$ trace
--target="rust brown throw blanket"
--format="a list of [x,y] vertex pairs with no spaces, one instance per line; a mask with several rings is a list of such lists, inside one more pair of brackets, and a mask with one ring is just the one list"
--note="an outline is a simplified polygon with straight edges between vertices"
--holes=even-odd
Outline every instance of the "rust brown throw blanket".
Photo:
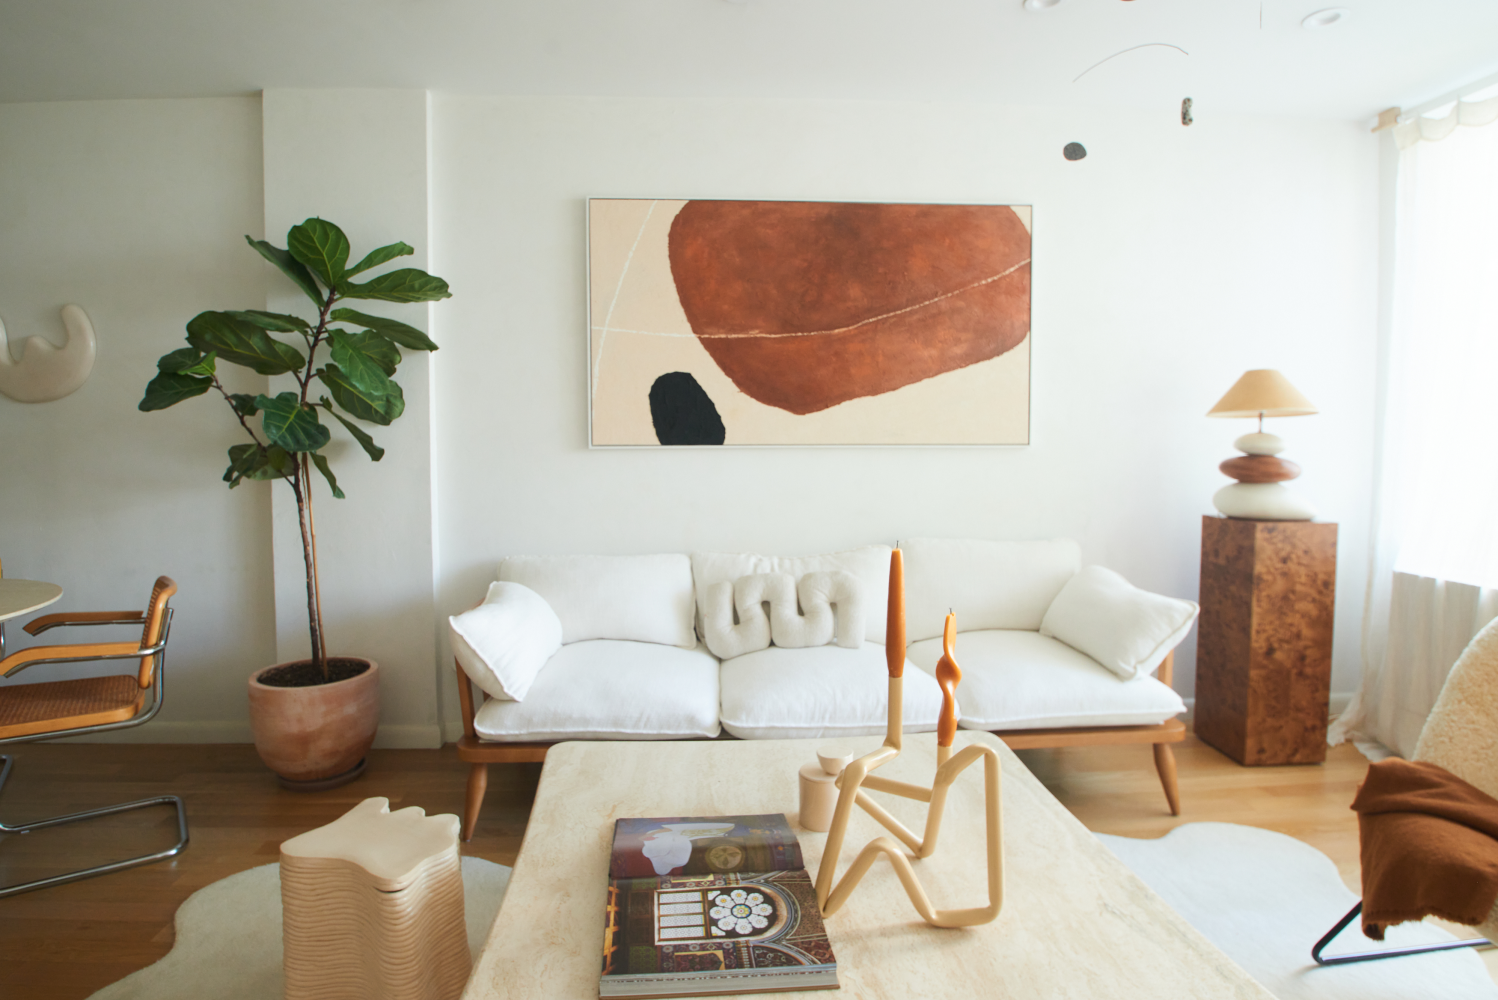
[[1485,921],[1498,899],[1498,801],[1437,765],[1391,758],[1372,764],[1351,808],[1359,814],[1363,899],[1362,924],[1367,937],[1383,941],[1384,927],[1432,915],[1469,926]]

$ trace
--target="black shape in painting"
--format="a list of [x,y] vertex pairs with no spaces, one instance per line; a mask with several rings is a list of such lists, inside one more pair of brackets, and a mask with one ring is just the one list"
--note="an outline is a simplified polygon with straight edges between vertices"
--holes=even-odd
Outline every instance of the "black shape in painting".
[[650,389],[649,400],[653,425],[658,441],[663,445],[723,445],[727,433],[714,403],[692,375],[684,372],[671,372],[657,378]]
[[1087,150],[1081,143],[1075,142],[1069,142],[1063,149],[1063,155],[1067,160],[1072,161],[1080,160],[1087,156]]

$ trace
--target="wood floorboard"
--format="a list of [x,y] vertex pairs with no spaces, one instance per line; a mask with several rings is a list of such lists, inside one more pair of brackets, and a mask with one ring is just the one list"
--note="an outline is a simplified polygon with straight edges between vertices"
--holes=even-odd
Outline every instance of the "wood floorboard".
[[[453,749],[372,751],[367,774],[345,788],[310,794],[281,790],[248,745],[36,745],[10,748],[16,764],[0,799],[0,817],[10,823],[162,794],[179,794],[187,804],[192,842],[173,860],[0,900],[0,996],[7,1000],[80,1000],[106,985],[161,958],[172,947],[174,911],[191,892],[229,875],[276,860],[282,840],[331,821],[368,796],[385,795],[394,809],[416,804],[430,813],[462,813],[467,772]],[[1156,838],[1183,823],[1210,820],[1260,826],[1296,837],[1327,853],[1356,892],[1358,873],[1357,823],[1348,806],[1368,764],[1351,745],[1333,748],[1325,765],[1245,769],[1191,736],[1176,746],[1183,816],[1169,815],[1147,746],[1084,747],[1023,751],[1018,755],[1063,804],[1093,831]],[[170,810],[165,808],[0,839],[0,883],[6,884],[166,846],[175,836]],[[503,864],[514,863],[540,773],[540,764],[492,765],[485,806],[474,840],[462,853]]]

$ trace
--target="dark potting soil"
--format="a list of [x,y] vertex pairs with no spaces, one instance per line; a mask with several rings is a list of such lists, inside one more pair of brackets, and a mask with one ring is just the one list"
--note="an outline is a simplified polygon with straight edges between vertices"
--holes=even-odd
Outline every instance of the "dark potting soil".
[[329,675],[325,677],[323,673],[312,660],[298,661],[269,670],[258,676],[259,682],[267,686],[278,687],[307,687],[344,680],[360,675],[368,669],[369,665],[367,661],[349,658],[335,658],[328,659]]

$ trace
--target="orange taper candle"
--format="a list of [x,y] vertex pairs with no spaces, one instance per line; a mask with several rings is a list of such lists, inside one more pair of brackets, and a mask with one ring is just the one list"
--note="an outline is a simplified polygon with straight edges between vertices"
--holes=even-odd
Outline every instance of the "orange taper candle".
[[888,594],[888,614],[886,632],[886,649],[889,677],[902,678],[906,655],[906,638],[904,596],[903,552],[897,547],[892,550]]
[[955,660],[955,614],[949,612],[944,624],[943,641],[943,653],[936,668],[936,679],[943,693],[943,699],[938,722],[938,747],[948,748],[952,746],[958,724],[955,690],[961,679],[961,671]]

